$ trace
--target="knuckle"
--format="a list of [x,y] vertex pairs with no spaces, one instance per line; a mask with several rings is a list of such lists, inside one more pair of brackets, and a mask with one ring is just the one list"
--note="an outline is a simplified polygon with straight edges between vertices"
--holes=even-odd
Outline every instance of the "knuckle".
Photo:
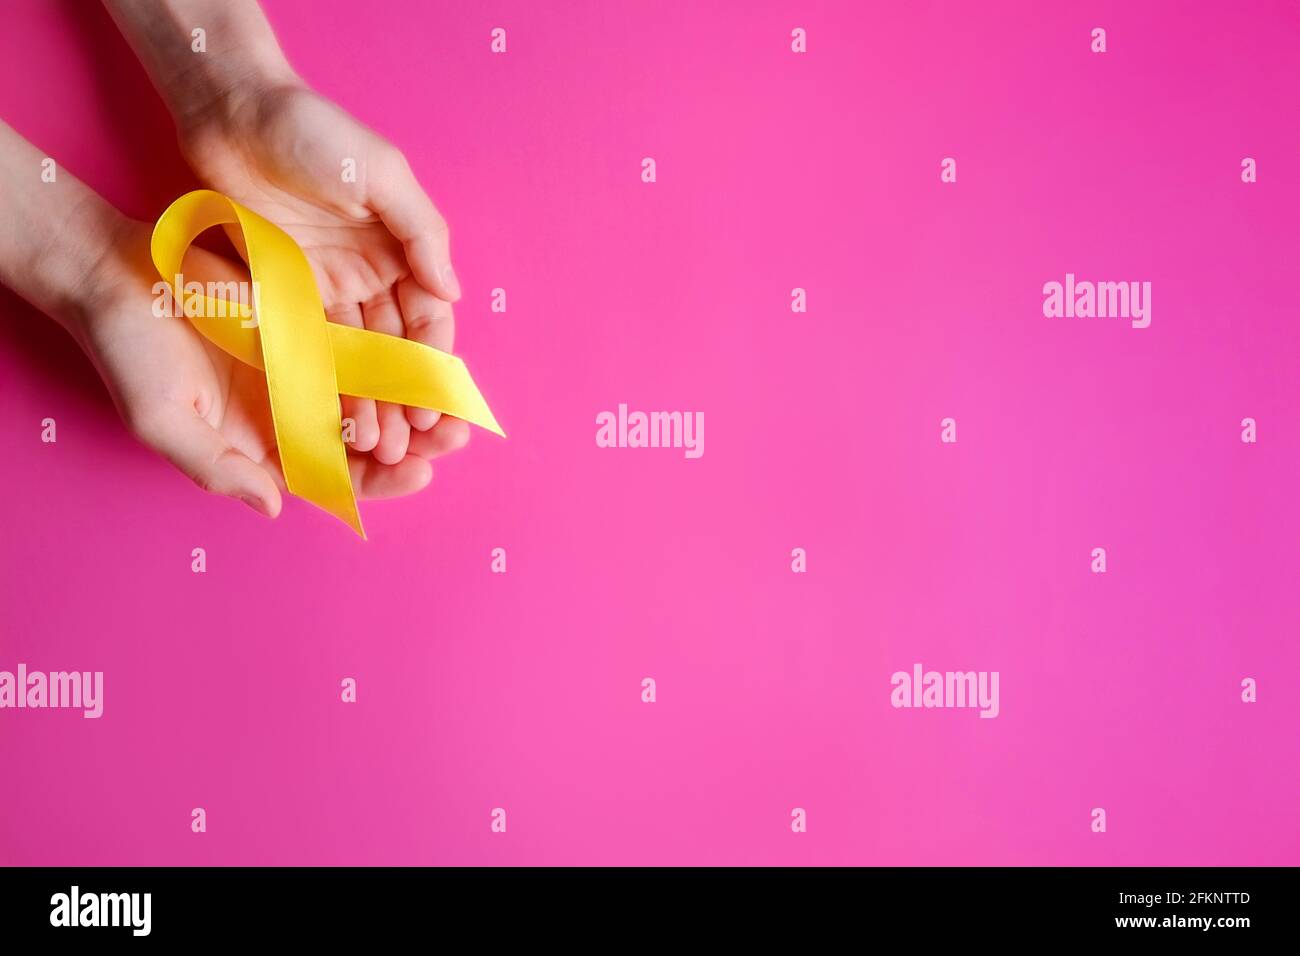
[[203,491],[211,494],[216,492],[216,483],[215,472],[211,469],[202,469],[195,472],[191,477],[195,484]]

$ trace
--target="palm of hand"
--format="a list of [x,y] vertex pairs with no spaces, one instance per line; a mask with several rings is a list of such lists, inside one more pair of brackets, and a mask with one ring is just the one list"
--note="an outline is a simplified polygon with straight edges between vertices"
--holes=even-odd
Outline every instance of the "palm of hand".
[[[236,361],[204,339],[184,317],[155,314],[152,288],[157,279],[149,254],[150,227],[142,222],[128,222],[93,275],[87,278],[93,321],[85,321],[82,345],[95,363],[125,422],[138,439],[165,457],[207,491],[237,497],[269,517],[278,514],[284,487],[263,373]],[[425,435],[419,452],[389,466],[364,453],[348,455],[353,485],[363,499],[410,494],[427,485],[432,473],[425,460],[464,444],[456,429],[442,426]],[[237,278],[239,270],[230,262],[194,246],[186,257],[185,272],[201,281]]]
[[[146,223],[129,222],[92,279],[94,320],[86,323],[84,346],[99,370],[125,422],[136,437],[166,457],[207,490],[230,494],[237,484],[240,495],[269,515],[279,511],[278,485],[282,487],[264,380],[206,341],[183,317],[155,315],[152,288],[157,279],[149,254],[149,228]],[[186,261],[207,274],[230,273],[216,257],[197,248]],[[233,466],[240,474],[227,475],[225,466]],[[250,472],[241,457],[262,474]],[[224,457],[223,467],[209,467]]]
[[[280,226],[296,240],[310,262],[329,320],[388,334],[403,335],[448,352],[452,346],[453,319],[449,299],[458,294],[445,279],[445,226],[395,149],[330,102],[305,89],[295,87],[266,94],[219,123],[203,124],[182,138],[186,153],[204,181]],[[344,396],[343,415],[355,423],[354,451],[373,451],[379,462],[399,463],[412,445],[412,428],[426,432],[438,422],[438,413]],[[230,238],[240,247],[237,229]]]

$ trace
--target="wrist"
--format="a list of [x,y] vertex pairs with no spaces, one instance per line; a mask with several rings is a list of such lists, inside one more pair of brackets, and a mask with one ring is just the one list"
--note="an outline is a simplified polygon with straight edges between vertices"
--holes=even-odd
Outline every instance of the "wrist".
[[126,217],[96,194],[91,193],[61,218],[57,234],[40,247],[39,257],[35,261],[31,286],[36,292],[28,297],[84,345],[92,326],[106,311],[105,307],[123,276],[136,277],[140,264],[128,261],[131,229],[142,225]]
[[209,130],[236,131],[247,122],[259,102],[279,90],[305,86],[277,48],[273,49],[244,49],[239,55],[219,62],[207,61],[185,85],[185,92],[169,104],[182,146],[186,146],[193,138]]
[[118,247],[129,221],[95,192],[52,161],[4,123],[0,121],[0,182],[16,185],[0,194],[0,281],[72,331],[84,309],[78,305],[87,298],[87,283],[102,272],[102,262]]
[[255,0],[103,0],[110,13],[146,69],[182,134],[237,113],[242,103],[269,89],[300,82],[281,51],[268,21]]

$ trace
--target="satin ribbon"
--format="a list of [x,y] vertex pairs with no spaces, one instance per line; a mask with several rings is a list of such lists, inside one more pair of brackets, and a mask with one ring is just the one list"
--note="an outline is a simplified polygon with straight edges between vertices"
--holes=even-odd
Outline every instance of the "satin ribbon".
[[[279,454],[288,490],[340,519],[365,538],[348,469],[338,395],[344,394],[436,410],[505,436],[461,359],[407,339],[328,322],[310,266],[296,242],[277,226],[222,194],[200,189],[178,198],[161,216],[152,232],[151,255],[160,276],[172,288],[188,319],[202,335],[236,359],[265,372]],[[198,235],[212,226],[237,223],[242,232],[255,293],[256,328],[232,314],[230,303],[175,287],[186,251]]]

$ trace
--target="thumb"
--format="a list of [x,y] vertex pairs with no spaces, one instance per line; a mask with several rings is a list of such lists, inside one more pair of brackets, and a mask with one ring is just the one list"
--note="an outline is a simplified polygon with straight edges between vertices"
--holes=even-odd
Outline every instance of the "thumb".
[[281,494],[270,474],[261,466],[230,445],[226,439],[206,422],[193,413],[181,413],[167,423],[167,427],[155,436],[155,448],[205,491],[239,499],[259,513],[272,518],[279,514],[281,507]]
[[369,205],[396,239],[401,242],[415,279],[423,287],[445,301],[453,302],[461,298],[461,289],[451,262],[448,224],[424,191],[406,159],[394,148],[381,151],[375,174],[368,182]]

